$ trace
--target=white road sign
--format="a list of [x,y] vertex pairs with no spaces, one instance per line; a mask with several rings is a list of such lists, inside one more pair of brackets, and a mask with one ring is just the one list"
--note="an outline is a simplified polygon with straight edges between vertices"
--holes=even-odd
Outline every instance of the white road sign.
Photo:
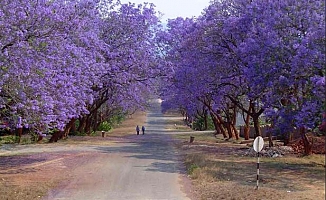
[[263,148],[264,145],[264,141],[262,137],[260,136],[259,136],[255,138],[253,145],[253,147],[256,152],[260,152]]

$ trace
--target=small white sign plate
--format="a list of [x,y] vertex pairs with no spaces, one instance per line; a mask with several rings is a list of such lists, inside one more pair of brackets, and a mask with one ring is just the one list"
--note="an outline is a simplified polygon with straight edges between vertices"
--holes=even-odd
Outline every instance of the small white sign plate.
[[255,138],[253,145],[253,147],[256,152],[260,152],[263,148],[264,145],[264,141],[262,137],[260,136],[259,136]]

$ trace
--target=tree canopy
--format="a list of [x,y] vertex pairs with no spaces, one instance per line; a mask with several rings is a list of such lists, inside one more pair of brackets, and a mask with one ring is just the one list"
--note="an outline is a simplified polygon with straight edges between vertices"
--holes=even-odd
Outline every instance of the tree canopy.
[[273,123],[274,131],[281,130],[286,133],[296,128],[314,129],[322,122],[322,114],[325,110],[325,2],[320,0],[286,0],[282,1],[264,0],[215,0],[196,18],[182,18],[170,19],[165,29],[162,25],[155,10],[155,5],[147,3],[137,5],[133,3],[122,4],[118,1],[106,0],[61,0],[17,1],[3,0],[0,4],[0,100],[1,116],[10,116],[18,127],[26,123],[39,132],[52,128],[63,130],[76,119],[84,123],[85,132],[108,115],[117,112],[131,112],[145,107],[149,95],[161,84],[160,91],[166,108],[179,108],[191,118],[199,114],[209,112],[215,122],[216,129],[232,138],[236,132],[234,115],[241,112],[252,118],[257,134],[259,135],[259,119],[263,114],[269,122]]
[[63,130],[69,121],[87,115],[94,117],[93,113],[102,106],[128,111],[143,108],[146,104],[146,98],[153,80],[165,70],[158,64],[154,41],[155,33],[160,25],[153,4],[136,5],[131,3],[127,4],[107,0],[95,1],[91,0],[19,1],[3,0],[0,4],[0,69],[0,103],[2,116],[10,116],[19,127],[24,123],[29,124],[31,128],[41,132],[51,128]]
[[197,103],[204,105],[219,118],[220,123],[233,123],[229,111],[235,107],[253,118],[254,123],[263,114],[274,126],[274,131],[281,130],[285,132],[291,131],[295,128],[315,129],[322,122],[322,113],[326,110],[325,99],[325,22],[324,1],[287,0],[283,1],[261,0],[257,1],[239,0],[218,0],[212,2],[199,18],[185,19],[181,18],[170,20],[165,34],[161,34],[161,40],[165,45],[167,59],[173,67],[174,71],[173,76],[165,85],[175,90],[163,90],[164,105],[168,107],[182,108],[191,116],[196,115]]

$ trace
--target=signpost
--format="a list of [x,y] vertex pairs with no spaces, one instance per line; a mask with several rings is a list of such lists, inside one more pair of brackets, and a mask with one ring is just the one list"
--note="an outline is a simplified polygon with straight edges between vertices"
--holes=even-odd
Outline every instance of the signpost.
[[263,149],[264,143],[264,141],[262,137],[260,136],[259,136],[255,138],[253,145],[254,150],[257,152],[257,183],[256,188],[258,191],[259,177],[259,156],[260,156],[259,152]]

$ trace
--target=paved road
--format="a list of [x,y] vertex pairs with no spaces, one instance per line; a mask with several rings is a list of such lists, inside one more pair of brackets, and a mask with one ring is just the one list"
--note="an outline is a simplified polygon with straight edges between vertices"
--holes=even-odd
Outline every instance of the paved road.
[[68,200],[191,200],[184,192],[182,188],[182,182],[185,178],[181,172],[182,168],[176,152],[171,145],[170,132],[164,128],[167,119],[162,116],[158,102],[148,111],[145,135],[132,135],[127,142],[116,143],[112,145],[104,146],[89,147],[87,151],[97,152],[96,157],[92,158],[90,162],[86,162],[81,166],[72,170],[71,179],[65,186],[59,189],[51,191],[49,196],[44,199]]

